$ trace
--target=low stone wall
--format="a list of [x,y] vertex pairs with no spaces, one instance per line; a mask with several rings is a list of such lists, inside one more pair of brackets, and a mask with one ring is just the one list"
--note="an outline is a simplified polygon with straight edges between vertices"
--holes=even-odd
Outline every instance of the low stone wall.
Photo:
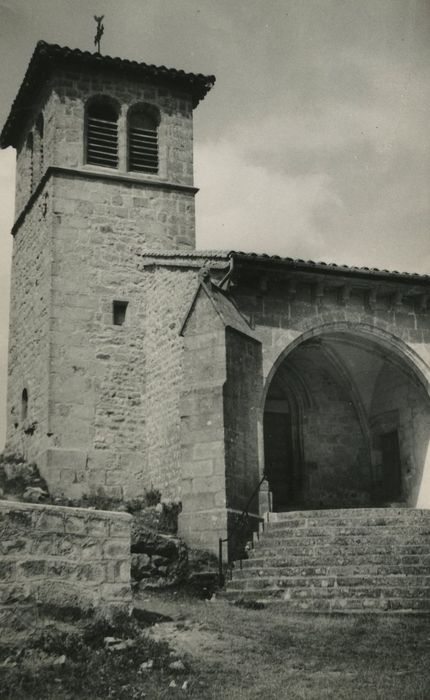
[[130,571],[130,546],[131,518],[130,514],[57,506],[21,503],[9,501],[0,501],[0,628],[13,626],[25,629],[35,624],[41,611],[59,606],[64,607],[76,606],[82,609],[113,606],[125,609],[131,604]]

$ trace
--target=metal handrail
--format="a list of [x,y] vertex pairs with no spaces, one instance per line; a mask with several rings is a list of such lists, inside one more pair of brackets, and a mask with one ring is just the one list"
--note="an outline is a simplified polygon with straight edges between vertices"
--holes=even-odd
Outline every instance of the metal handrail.
[[[238,532],[240,527],[242,528],[249,523],[249,509],[253,501],[258,494],[264,481],[268,481],[268,476],[264,473],[261,479],[249,498],[245,507],[242,511],[235,525],[232,529],[229,535],[225,538],[219,538],[218,565],[218,573],[219,585],[222,586],[224,582],[223,557],[223,544],[229,542],[232,538],[232,536]],[[231,563],[230,558],[228,558],[228,565]]]

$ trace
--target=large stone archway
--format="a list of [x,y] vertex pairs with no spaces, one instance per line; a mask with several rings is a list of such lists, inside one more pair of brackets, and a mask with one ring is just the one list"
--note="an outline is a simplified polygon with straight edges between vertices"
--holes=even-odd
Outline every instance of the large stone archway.
[[430,401],[425,367],[401,341],[386,337],[384,332],[372,332],[366,328],[354,330],[344,324],[333,324],[309,332],[298,338],[280,355],[268,377],[265,389],[263,418],[264,466],[273,496],[275,510],[314,508],[386,505],[395,502],[413,507],[426,505],[424,483],[429,477]]

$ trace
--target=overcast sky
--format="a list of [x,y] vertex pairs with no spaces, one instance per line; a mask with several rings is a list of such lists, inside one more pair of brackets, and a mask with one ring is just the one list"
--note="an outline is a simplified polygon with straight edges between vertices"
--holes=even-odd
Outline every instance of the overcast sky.
[[[264,251],[302,258],[421,272],[430,272],[429,201],[430,157],[429,102],[430,0],[91,0],[0,0],[0,123],[4,123],[38,39],[93,51],[94,14],[106,14],[102,53],[216,75],[216,86],[195,112],[195,181],[201,190],[197,197],[197,247]],[[9,232],[14,216],[14,150],[0,151],[0,449],[3,443],[6,373],[7,319],[11,242]]]

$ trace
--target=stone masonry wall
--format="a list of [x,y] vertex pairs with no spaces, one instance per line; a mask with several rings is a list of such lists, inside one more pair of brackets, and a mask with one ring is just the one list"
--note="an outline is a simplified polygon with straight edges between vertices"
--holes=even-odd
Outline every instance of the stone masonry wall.
[[[28,115],[27,123],[22,132],[20,142],[17,147],[16,178],[15,207],[15,218],[21,213],[30,196],[37,186],[48,165],[53,163],[54,135],[54,130],[51,126],[53,122],[54,113],[53,111],[55,106],[51,97],[50,92],[52,85],[49,79],[38,97],[33,101],[32,110]],[[38,115],[42,115],[44,126],[43,139],[41,143],[36,126]],[[28,143],[29,135],[32,140],[32,149]]]
[[201,287],[192,314],[184,331],[185,352],[180,401],[181,429],[181,497],[183,509],[179,519],[179,532],[190,545],[218,552],[218,537],[225,538],[227,526],[226,490],[225,437],[223,397],[223,389],[226,378],[226,345],[224,325],[214,310],[212,304]]
[[[386,289],[377,293],[374,302],[370,293],[371,289],[378,290],[378,284],[358,280],[356,289],[348,277],[336,279],[338,288],[329,287],[323,275],[300,279],[284,277],[271,283],[269,276],[265,291],[258,290],[258,276],[249,272],[233,290],[233,297],[244,315],[251,320],[263,344],[264,376],[268,376],[279,357],[291,343],[304,333],[337,325],[338,329],[354,333],[367,328],[375,331],[375,338],[379,330],[388,337],[392,335],[393,343],[398,337],[430,366],[430,314],[426,304],[421,304],[427,288],[423,287],[421,295],[404,296],[400,305],[395,304],[396,295],[404,287],[394,282],[386,283]],[[342,285],[351,287],[347,301],[343,301],[341,295]],[[408,291],[406,284],[403,290]]]
[[27,629],[36,624],[41,610],[49,611],[49,606],[77,606],[81,608],[113,606],[127,610],[131,602],[130,573],[130,546],[131,516],[125,513],[117,513],[53,506],[0,501],[0,626]]
[[420,485],[424,473],[430,470],[430,456],[429,452],[430,436],[430,401],[423,388],[419,386],[409,377],[398,370],[395,366],[386,364],[379,375],[376,385],[370,415],[374,450],[379,457],[374,469],[381,468],[382,460],[378,438],[381,433],[398,430],[402,478],[402,484],[403,498],[409,506],[416,507],[420,497]]
[[156,267],[144,272],[145,280],[145,295],[146,327],[145,350],[146,391],[145,400],[146,411],[145,442],[147,458],[147,466],[145,477],[149,484],[156,485],[166,497],[178,497],[180,493],[180,393],[182,383],[183,361],[183,339],[179,334],[181,324],[197,286],[197,269]]
[[[49,337],[51,306],[50,294],[52,250],[50,234],[52,190],[52,183],[46,183],[37,205],[33,207],[14,239],[12,265],[8,380],[7,425],[7,446],[9,450],[23,454],[27,459],[32,460],[50,443],[48,420],[49,364]],[[22,393],[25,388],[28,393],[28,417],[24,420],[21,414]]]
[[[226,359],[227,375],[223,397],[224,410],[227,498],[227,506],[241,513],[246,506],[260,479],[258,452],[257,428],[259,408],[259,398],[262,392],[261,357],[261,345],[253,339],[227,327],[226,332]],[[258,498],[249,507],[251,513],[258,513]]]
[[350,399],[329,373],[305,360],[300,366],[310,388],[316,407],[304,409],[302,429],[303,433],[304,465],[303,504],[316,507],[323,506],[337,507],[346,504],[365,505],[370,503],[371,489],[370,455],[353,405]]
[[[264,276],[261,284],[261,271],[253,274],[251,267],[233,287],[233,297],[242,312],[255,328],[255,335],[260,338],[263,346],[263,373],[266,384],[278,362],[302,337],[309,338],[330,333],[344,334],[350,341],[367,339],[398,358],[404,358],[405,366],[416,366],[423,378],[423,391],[428,392],[430,373],[430,316],[425,286],[415,287],[412,279],[410,285],[391,280],[377,283],[370,280],[356,280],[347,277],[335,279],[318,275],[301,276],[295,274],[276,277]],[[410,503],[419,503],[421,507],[430,507],[429,489],[430,477],[430,465],[426,456],[428,452],[428,435],[423,424],[427,418],[427,410],[416,406],[409,411],[415,416],[419,434],[419,460],[409,487]],[[409,441],[415,430],[414,420],[408,420]],[[361,459],[358,466],[365,478],[366,465]],[[399,396],[395,399],[406,404],[410,400]],[[411,462],[410,451],[406,461]],[[427,483],[427,493],[422,490]],[[287,354],[286,361],[293,357]]]
[[[16,190],[16,216],[19,215],[46,168],[50,166],[85,169],[89,172],[100,172],[127,175],[127,115],[129,108],[138,105],[153,105],[160,111],[159,138],[159,170],[158,174],[132,173],[132,179],[140,181],[168,182],[186,186],[193,186],[193,147],[192,101],[189,95],[139,81],[130,80],[106,71],[95,73],[74,73],[70,71],[57,70],[50,78],[35,101],[17,151]],[[117,168],[102,168],[85,164],[85,105],[90,98],[101,95],[110,97],[118,106],[120,115],[118,120],[119,162]],[[39,113],[44,117],[43,144],[38,143],[35,125]],[[184,238],[182,244],[194,247],[195,234],[193,226]],[[29,133],[33,136],[33,159],[26,144]],[[191,217],[194,218],[194,204],[191,199]],[[39,158],[42,151],[43,167]]]
[[[119,144],[119,172],[127,172],[126,153],[126,125],[127,113],[130,107],[143,104],[152,105],[159,109],[161,118],[159,128],[159,175],[150,175],[150,179],[161,179],[186,185],[193,185],[192,114],[192,101],[190,95],[172,90],[166,87],[129,79],[125,75],[104,70],[96,72],[88,70],[84,74],[78,72],[58,70],[52,80],[54,117],[53,121],[55,149],[52,164],[68,167],[81,167],[84,163],[84,131],[85,103],[92,97],[101,95],[111,97],[118,105],[120,113],[118,122]],[[142,180],[148,179],[148,174],[142,174]]]

